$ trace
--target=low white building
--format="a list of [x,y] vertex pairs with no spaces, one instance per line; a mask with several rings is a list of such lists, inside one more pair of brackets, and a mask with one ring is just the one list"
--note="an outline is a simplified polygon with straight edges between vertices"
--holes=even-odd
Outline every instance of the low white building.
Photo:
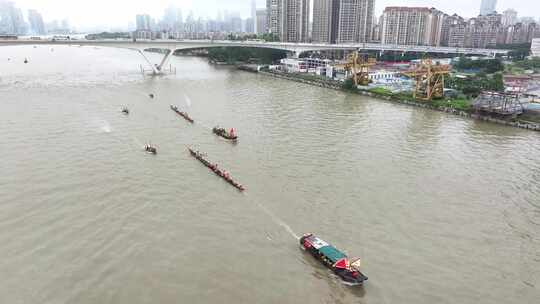
[[[438,65],[449,65],[452,63],[453,59],[451,58],[435,58],[431,59],[432,63]],[[421,64],[423,60],[424,59],[414,59],[416,60],[411,60],[411,63],[417,65]],[[477,60],[478,58],[476,57],[472,57],[468,59]],[[475,58],[477,59],[474,59]]]
[[297,59],[289,58],[283,58],[285,59],[281,59],[280,64],[281,62],[281,69],[286,72],[293,73],[306,73],[308,70],[308,65],[305,61]]
[[326,67],[332,62],[328,59],[310,58],[304,58],[300,59],[290,58],[285,58],[280,60],[281,66],[283,71],[290,72],[302,73],[306,72],[313,73],[319,75],[324,75],[326,72]]
[[315,74],[319,76],[326,76],[327,72],[327,67],[321,66],[316,68],[315,69]]
[[368,76],[370,80],[374,83],[382,83],[382,84],[398,82],[401,81],[400,77],[400,73],[395,71],[377,70],[378,71],[373,71],[369,72]]
[[540,38],[536,38],[532,40],[531,48],[531,52],[533,57],[540,57]]
[[316,73],[316,70],[321,68],[325,68],[332,63],[332,61],[327,59],[313,58],[303,58],[302,61],[306,62],[307,66],[309,72],[314,73]]

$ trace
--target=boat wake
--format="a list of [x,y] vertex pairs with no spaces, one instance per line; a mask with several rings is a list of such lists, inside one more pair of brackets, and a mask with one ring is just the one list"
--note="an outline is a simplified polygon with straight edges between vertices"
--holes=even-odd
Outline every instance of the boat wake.
[[192,102],[190,98],[185,94],[184,93],[184,97],[187,107],[191,107]]
[[107,124],[107,125],[102,126],[101,129],[104,133],[111,133],[112,131],[111,126]]
[[103,119],[98,118],[94,118],[89,121],[89,126],[98,130],[102,133],[110,133],[112,132],[112,128],[109,122]]
[[291,236],[297,240],[301,239],[300,238],[292,229],[290,226],[271,212],[265,207],[257,201],[255,200],[252,202],[261,210],[272,219],[272,220],[276,225],[280,226],[286,230]]

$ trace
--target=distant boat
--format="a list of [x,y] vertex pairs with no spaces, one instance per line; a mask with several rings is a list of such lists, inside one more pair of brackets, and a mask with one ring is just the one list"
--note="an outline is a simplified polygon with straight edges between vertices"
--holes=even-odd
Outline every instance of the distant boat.
[[186,112],[183,112],[178,109],[179,108],[173,105],[170,105],[170,108],[179,115],[183,117],[185,119],[191,123],[194,123],[194,120],[190,117],[189,116]]
[[190,154],[202,163],[216,174],[222,178],[231,185],[236,188],[240,191],[245,191],[245,187],[242,185],[234,181],[228,172],[225,171],[218,168],[217,164],[213,164],[209,161],[206,159],[204,154],[194,150],[190,148],[188,148]]
[[155,96],[152,92],[151,94],[150,92],[149,97],[153,99]]
[[25,57],[24,63],[27,64],[28,63],[28,59],[26,58]]
[[218,126],[217,126],[212,129],[212,130],[215,134],[224,138],[232,141],[236,141],[238,138],[233,128],[228,133],[225,129]]
[[124,114],[129,115],[130,112],[128,108],[127,107],[123,107],[121,112]]
[[150,144],[146,144],[148,145],[145,145],[145,151],[151,154],[157,154],[157,148],[154,146]]

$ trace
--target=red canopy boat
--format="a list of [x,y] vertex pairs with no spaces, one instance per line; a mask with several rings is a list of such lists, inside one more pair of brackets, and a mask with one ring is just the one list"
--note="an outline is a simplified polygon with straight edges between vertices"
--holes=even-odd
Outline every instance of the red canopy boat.
[[308,252],[330,269],[344,281],[350,284],[357,285],[361,285],[369,278],[360,271],[360,259],[358,258],[349,259],[345,254],[326,242],[312,234],[305,234],[300,240],[300,244],[302,249]]

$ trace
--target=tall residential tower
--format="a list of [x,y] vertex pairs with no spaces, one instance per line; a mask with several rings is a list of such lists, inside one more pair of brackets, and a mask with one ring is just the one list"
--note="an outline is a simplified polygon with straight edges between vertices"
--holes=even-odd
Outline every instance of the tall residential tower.
[[338,11],[335,6],[339,6],[339,0],[313,0],[313,16],[312,35],[312,39],[314,42],[327,43],[331,43],[335,42],[336,27],[333,23],[337,18],[333,17],[334,13]]
[[512,9],[508,9],[503,12],[502,23],[503,26],[510,26],[516,24],[518,21],[518,12]]
[[271,33],[277,34],[282,42],[304,42],[308,41],[309,27],[310,0],[267,0],[267,17],[268,31]]
[[496,12],[496,10],[497,0],[482,0],[481,2],[480,15],[484,15],[483,16],[492,14]]
[[251,5],[251,21],[253,25],[253,31],[254,33],[258,33],[257,13],[256,2],[255,0],[254,0],[252,0]]
[[313,40],[317,42],[330,43],[370,42],[373,29],[375,0],[314,0],[313,19]]
[[35,10],[31,9],[29,10],[28,11],[28,21],[29,19],[31,33],[37,35],[42,35],[46,34],[44,23],[43,19],[41,14]]
[[266,9],[257,9],[256,14],[256,22],[257,24],[256,29],[256,33],[259,34],[263,34],[268,32],[267,12]]
[[267,28],[268,32],[279,36],[281,32],[281,21],[283,13],[283,0],[267,0],[266,2],[267,10],[266,8],[267,16]]
[[385,44],[414,45],[428,45],[437,46],[441,45],[441,41],[444,34],[444,20],[446,17],[442,12],[433,8],[421,7],[387,7],[384,12],[382,17],[381,38],[381,42]]

